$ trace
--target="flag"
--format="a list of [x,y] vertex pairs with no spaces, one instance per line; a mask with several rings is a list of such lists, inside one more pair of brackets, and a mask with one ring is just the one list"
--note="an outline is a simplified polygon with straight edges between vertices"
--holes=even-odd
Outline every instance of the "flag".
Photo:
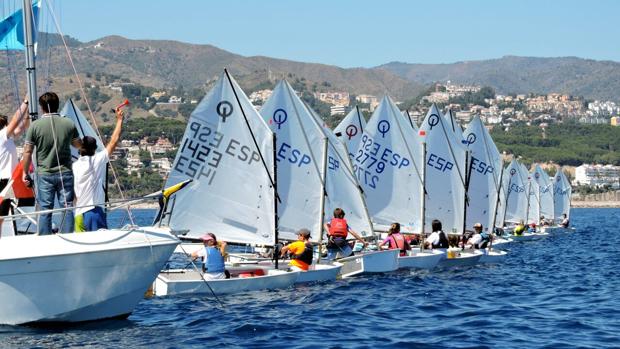
[[[0,21],[0,49],[5,50],[24,50],[24,46],[23,17],[23,10],[20,9],[12,14],[11,14]],[[37,30],[41,1],[35,1],[33,4],[34,28],[33,32],[36,37]]]

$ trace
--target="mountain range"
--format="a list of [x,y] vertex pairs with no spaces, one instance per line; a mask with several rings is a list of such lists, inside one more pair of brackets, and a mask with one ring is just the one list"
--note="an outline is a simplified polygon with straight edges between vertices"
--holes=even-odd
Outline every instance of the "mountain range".
[[[323,91],[346,91],[353,94],[371,94],[380,96],[387,92],[400,101],[414,97],[436,81],[485,85],[493,87],[498,93],[543,93],[558,92],[592,99],[620,101],[620,62],[598,61],[573,57],[541,58],[508,56],[497,59],[461,62],[449,64],[414,64],[395,62],[371,68],[343,68],[329,65],[298,62],[261,56],[246,57],[226,51],[210,45],[200,45],[164,40],[132,40],[117,36],[110,36],[89,42],[82,42],[65,36],[78,72],[102,72],[124,77],[130,81],[158,88],[167,87],[204,88],[221,74],[224,68],[228,68],[244,89],[251,90],[281,78],[292,80],[301,79],[311,89]],[[70,79],[73,72],[58,35],[41,33],[39,40],[39,78],[43,74],[50,79]],[[21,54],[16,54],[10,59],[0,59],[0,87],[6,94],[14,83],[11,78],[16,70],[24,66]]]

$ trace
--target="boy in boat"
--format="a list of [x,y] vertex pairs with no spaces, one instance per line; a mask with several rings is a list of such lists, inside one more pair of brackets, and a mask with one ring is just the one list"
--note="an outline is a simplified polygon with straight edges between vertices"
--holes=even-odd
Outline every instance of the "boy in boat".
[[94,231],[101,229],[107,229],[107,221],[104,209],[105,194],[106,166],[109,160],[109,156],[113,153],[120,139],[122,129],[123,113],[122,109],[116,108],[116,124],[110,140],[106,147],[103,151],[97,152],[97,142],[95,138],[88,136],[82,137],[83,149],[80,150],[80,158],[73,163],[73,172],[75,179],[75,195],[76,207],[75,232]]
[[[24,173],[22,178],[25,183],[33,184],[28,172],[32,159],[32,154],[36,149],[36,169],[37,175],[36,198],[42,210],[50,210],[54,208],[54,204],[57,199],[65,208],[60,231],[65,233],[74,231],[74,221],[72,209],[74,198],[74,179],[72,171],[71,151],[69,146],[73,145],[77,150],[82,150],[82,143],[75,125],[69,118],[63,117],[58,114],[59,102],[58,96],[52,92],[47,92],[39,97],[39,105],[44,114],[37,120],[33,122],[26,135],[23,162]],[[39,214],[38,229],[39,234],[43,235],[52,234],[52,213]]]
[[471,238],[467,242],[466,247],[470,248],[481,249],[486,248],[490,240],[489,235],[483,232],[483,227],[481,223],[474,223],[474,233]]
[[203,257],[203,279],[208,280],[225,279],[226,277],[224,257],[227,243],[222,241],[218,249],[218,243],[214,234],[212,233],[207,233],[200,238],[203,242],[204,248],[194,252],[191,255],[193,261],[199,257]]
[[328,242],[327,246],[328,254],[327,259],[332,260],[336,258],[342,258],[350,256],[353,252],[351,247],[348,243],[346,239],[349,233],[366,246],[368,245],[356,232],[351,229],[344,217],[345,215],[344,211],[340,208],[336,208],[333,214],[334,218],[328,223],[324,223],[324,228],[328,233]]
[[436,219],[432,221],[432,229],[433,231],[426,240],[426,248],[433,248],[431,249],[440,248],[449,248],[449,242],[446,233],[442,229],[442,223]]
[[568,228],[569,226],[569,220],[567,216],[568,215],[564,213],[563,215],[562,213],[562,220],[559,225],[564,228]]
[[526,227],[525,229],[524,221],[522,220],[521,220],[518,225],[514,228],[513,233],[516,236],[522,236],[525,231]]
[[[28,101],[26,98],[15,112],[9,123],[8,117],[4,115],[0,115],[0,194],[8,184],[18,163],[17,150],[14,142],[14,138],[19,137],[28,127],[30,119],[27,117],[23,117],[27,114],[28,106]],[[0,197],[0,237],[3,221],[1,217],[5,216],[9,213],[12,200],[8,199],[2,200]]]
[[312,263],[313,255],[313,248],[309,240],[311,236],[311,232],[308,229],[302,228],[297,233],[298,240],[289,244],[281,249],[281,257],[284,257],[288,252],[292,257],[291,261],[289,264],[291,270],[296,271],[307,271]]
[[400,249],[400,256],[406,256],[408,250],[412,249],[411,248],[408,242],[400,232],[400,223],[392,223],[390,228],[388,232],[388,236],[383,240],[379,246],[380,248],[387,244],[389,249]]

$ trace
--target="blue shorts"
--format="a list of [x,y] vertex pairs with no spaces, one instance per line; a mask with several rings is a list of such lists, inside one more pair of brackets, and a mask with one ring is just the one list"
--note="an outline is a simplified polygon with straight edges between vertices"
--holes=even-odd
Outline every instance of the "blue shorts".
[[85,231],[95,231],[99,229],[108,229],[107,225],[106,214],[102,208],[98,206],[88,211],[83,213],[83,224]]
[[329,260],[333,260],[337,258],[342,258],[350,256],[353,252],[349,244],[346,244],[346,245],[342,247],[328,248],[327,253],[327,259]]

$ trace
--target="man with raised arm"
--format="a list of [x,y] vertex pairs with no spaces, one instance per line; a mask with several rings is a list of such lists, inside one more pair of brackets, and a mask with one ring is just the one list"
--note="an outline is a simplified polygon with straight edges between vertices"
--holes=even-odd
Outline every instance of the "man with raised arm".
[[[36,198],[41,210],[53,210],[56,199],[67,210],[63,212],[60,231],[64,233],[73,232],[74,228],[74,221],[72,209],[74,198],[74,179],[72,171],[71,144],[79,150],[83,147],[74,123],[68,118],[58,115],[59,97],[54,92],[47,92],[39,97],[39,106],[44,114],[40,118],[33,122],[26,135],[23,162],[24,173],[23,180],[30,185],[34,184],[28,173],[32,159],[32,155],[36,150]],[[52,213],[39,214],[38,227],[39,234],[45,235],[52,233]]]
[[88,136],[82,138],[83,147],[80,153],[80,157],[73,165],[73,171],[75,179],[76,211],[76,232],[89,231],[95,231],[99,229],[107,229],[107,220],[104,208],[106,177],[106,166],[109,160],[109,156],[113,153],[120,139],[122,128],[123,112],[120,108],[116,108],[116,124],[109,142],[104,150],[97,152],[97,142],[95,138]]
[[[28,107],[28,101],[24,100],[9,122],[8,117],[4,115],[0,115],[0,193],[7,186],[18,163],[17,150],[14,142],[14,138],[18,137],[29,127],[29,118],[23,116],[27,115]],[[1,232],[3,221],[2,217],[7,215],[10,211],[11,199],[4,199],[0,198],[0,237],[3,233]]]

